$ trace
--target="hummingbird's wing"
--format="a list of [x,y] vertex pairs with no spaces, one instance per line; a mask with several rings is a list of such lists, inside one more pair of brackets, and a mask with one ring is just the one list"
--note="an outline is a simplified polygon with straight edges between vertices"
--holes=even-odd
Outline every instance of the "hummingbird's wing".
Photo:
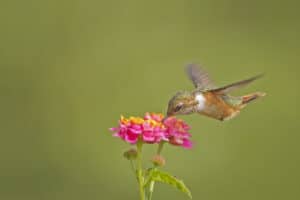
[[237,82],[227,85],[226,86],[211,90],[209,91],[214,92],[221,94],[223,94],[228,93],[245,86],[258,79],[262,77],[264,75],[262,74],[255,76],[251,78]]
[[189,78],[193,83],[196,88],[202,90],[210,89],[215,88],[215,87],[213,83],[209,77],[208,73],[205,71],[199,66],[195,64],[190,64],[186,66],[186,72]]

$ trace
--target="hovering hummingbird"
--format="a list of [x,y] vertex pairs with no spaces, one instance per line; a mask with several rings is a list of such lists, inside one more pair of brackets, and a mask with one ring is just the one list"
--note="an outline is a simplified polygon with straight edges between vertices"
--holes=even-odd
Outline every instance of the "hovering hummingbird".
[[186,72],[189,78],[193,83],[196,88],[192,91],[180,91],[175,94],[170,100],[168,105],[167,116],[168,117],[175,115],[184,115],[188,114],[197,113],[203,115],[222,121],[231,119],[239,114],[240,110],[245,107],[248,103],[253,101],[260,97],[265,96],[265,93],[257,92],[243,96],[239,96],[237,97],[229,95],[228,93],[247,85],[263,75],[260,75],[244,80],[227,85],[223,87],[216,87],[211,80],[206,72],[200,67],[194,64],[191,64],[186,67]]

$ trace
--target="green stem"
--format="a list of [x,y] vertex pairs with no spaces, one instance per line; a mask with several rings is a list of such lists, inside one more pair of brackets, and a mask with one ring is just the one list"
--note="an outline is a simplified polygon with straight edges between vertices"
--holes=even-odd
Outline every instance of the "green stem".
[[[155,181],[151,181],[149,187],[149,191],[147,197],[148,195],[148,200],[151,200],[152,199],[155,183]],[[160,154],[163,148],[165,142],[160,142],[157,150],[157,155],[161,155]],[[157,166],[154,166],[153,169],[156,170],[157,168]]]
[[142,144],[143,146],[142,142],[139,141],[137,144],[137,177],[139,185],[140,200],[145,200],[144,183],[143,171],[142,166]]
[[151,200],[152,198],[153,193],[154,189],[155,182],[153,181],[150,182],[148,197],[148,200]]
[[159,156],[163,148],[165,142],[160,142],[158,148],[157,153]]

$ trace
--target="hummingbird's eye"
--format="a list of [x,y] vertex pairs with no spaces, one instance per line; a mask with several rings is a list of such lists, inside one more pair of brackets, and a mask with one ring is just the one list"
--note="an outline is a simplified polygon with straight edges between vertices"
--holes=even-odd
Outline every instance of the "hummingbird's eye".
[[174,110],[176,113],[177,111],[178,113],[179,109],[180,111],[183,106],[183,104],[180,104],[176,105],[176,106]]

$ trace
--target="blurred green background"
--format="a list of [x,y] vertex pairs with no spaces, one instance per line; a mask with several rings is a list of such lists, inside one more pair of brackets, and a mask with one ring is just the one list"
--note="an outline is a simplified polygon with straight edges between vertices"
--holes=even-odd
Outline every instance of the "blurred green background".
[[[244,94],[254,91],[264,91],[268,94],[265,98],[250,105],[235,119],[224,123],[196,115],[182,117],[191,125],[195,146],[191,151],[169,146],[162,152],[167,159],[166,170],[183,179],[192,191],[194,199],[217,200],[237,200],[300,199],[299,182],[300,175],[299,146],[299,87],[300,19],[299,4],[292,1],[280,1],[260,0],[246,1],[230,0],[226,1],[192,0],[140,1],[51,0],[7,1],[0,2],[0,86],[1,90],[0,199],[17,200],[138,199],[136,180],[131,173],[129,164],[121,155],[130,146],[113,137],[107,128],[115,126],[120,114],[139,116],[148,111],[165,112],[168,100],[177,90],[194,88],[183,72],[183,66],[191,62],[202,63],[219,86],[264,72],[267,76],[235,94]],[[185,195],[165,185],[159,185],[154,194],[154,199],[188,199]],[[148,145],[145,152],[149,159],[155,149]]]

